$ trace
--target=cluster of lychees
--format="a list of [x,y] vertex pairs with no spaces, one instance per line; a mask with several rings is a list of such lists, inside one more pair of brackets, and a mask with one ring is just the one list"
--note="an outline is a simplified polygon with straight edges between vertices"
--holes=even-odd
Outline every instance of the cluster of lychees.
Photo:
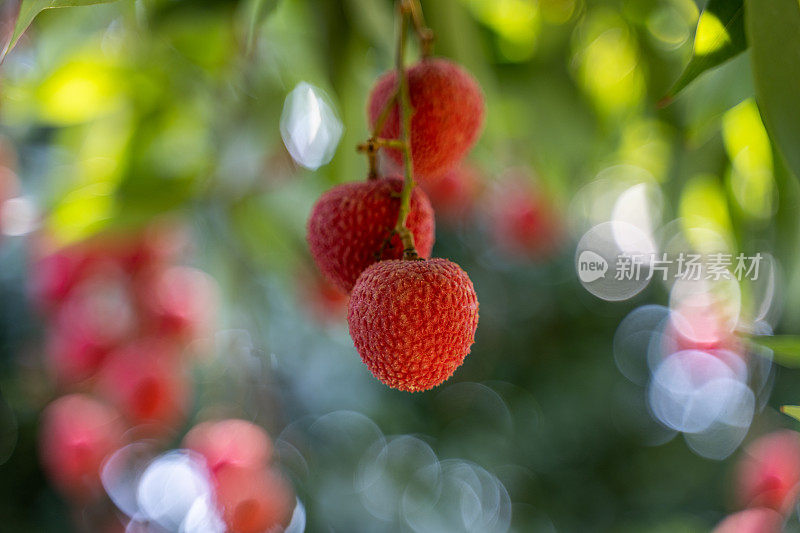
[[[459,266],[445,259],[430,258],[434,240],[434,213],[426,193],[414,187],[415,175],[432,182],[458,167],[479,136],[484,116],[484,99],[478,83],[464,69],[450,61],[426,56],[406,70],[402,64],[405,22],[410,19],[423,39],[423,51],[429,50],[430,30],[422,27],[418,4],[400,1],[400,36],[397,68],[378,79],[368,100],[368,116],[374,134],[363,147],[370,159],[370,170],[367,181],[338,185],[324,194],[314,205],[308,224],[308,240],[315,263],[330,282],[349,294],[348,320],[351,337],[364,363],[375,376],[390,387],[408,391],[428,390],[448,379],[470,351],[478,321],[478,300],[471,280]],[[376,164],[379,149],[404,170],[405,180],[395,176],[393,172],[380,172]]]
[[48,475],[65,494],[82,500],[102,494],[98,474],[102,459],[123,443],[123,437],[165,437],[184,421],[190,401],[191,384],[186,373],[187,347],[209,323],[209,310],[213,308],[214,287],[207,275],[198,270],[174,264],[181,248],[181,233],[163,228],[152,228],[135,236],[102,236],[65,248],[38,253],[33,268],[32,290],[34,298],[47,322],[45,352],[46,367],[52,374],[57,390],[68,394],[52,402],[44,412],[40,436],[42,461]]
[[66,248],[38,252],[32,271],[32,289],[34,297],[47,323],[45,350],[46,365],[60,391],[90,393],[106,402],[124,416],[128,425],[144,435],[164,435],[184,421],[191,393],[191,384],[186,374],[189,346],[210,326],[215,298],[215,286],[209,276],[196,269],[176,264],[183,242],[180,230],[157,226],[136,235],[103,235]]
[[[44,471],[60,492],[80,507],[105,501],[105,492],[101,479],[102,466],[113,453],[132,442],[164,443],[173,438],[184,423],[191,403],[192,385],[188,372],[192,355],[198,352],[197,342],[210,332],[217,291],[212,279],[200,270],[177,264],[184,247],[183,234],[171,227],[156,225],[136,235],[105,235],[65,248],[38,253],[33,269],[32,292],[48,326],[45,347],[45,364],[62,396],[50,403],[43,412],[40,430],[40,454]],[[197,425],[186,437],[184,445],[206,459],[208,475],[214,490],[219,512],[229,531],[257,533],[287,522],[293,503],[292,491],[269,464],[271,445],[265,431],[247,421],[231,420]]]

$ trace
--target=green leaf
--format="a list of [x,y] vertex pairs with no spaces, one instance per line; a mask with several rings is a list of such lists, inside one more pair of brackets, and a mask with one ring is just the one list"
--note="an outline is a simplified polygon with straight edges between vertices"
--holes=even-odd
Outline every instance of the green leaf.
[[796,177],[800,178],[800,3],[796,0],[746,0],[746,22],[749,41],[752,49],[751,60],[756,92],[756,99],[768,131]]
[[744,26],[744,11],[743,0],[710,0],[698,20],[694,44],[693,56],[679,78],[670,90],[665,98],[667,102],[675,96],[697,77],[705,71],[715,67],[736,56],[747,48]]
[[785,405],[780,407],[781,412],[799,421],[800,421],[800,406]]
[[761,336],[753,337],[749,340],[757,345],[772,350],[774,354],[774,359],[777,363],[787,367],[800,367],[800,336],[790,335],[782,335],[780,336]]
[[115,0],[22,0],[20,4],[19,10],[16,22],[10,39],[0,55],[0,62],[4,59],[8,52],[12,50],[24,32],[40,12],[46,9],[90,5],[114,2]]
[[246,47],[248,51],[252,50],[256,40],[261,25],[268,16],[278,5],[278,0],[249,0],[243,4],[246,27]]

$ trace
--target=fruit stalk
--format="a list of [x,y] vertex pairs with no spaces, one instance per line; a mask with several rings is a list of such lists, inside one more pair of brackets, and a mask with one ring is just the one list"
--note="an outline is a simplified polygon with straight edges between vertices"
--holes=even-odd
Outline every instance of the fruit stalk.
[[421,46],[421,54],[423,58],[431,57],[433,51],[434,35],[433,31],[425,25],[421,4],[419,0],[407,0],[409,14],[410,14],[414,29]]
[[[378,178],[377,163],[377,153],[380,148],[391,148],[403,150],[403,146],[402,142],[396,139],[387,139],[378,137],[377,134],[373,134],[366,142],[357,145],[357,151],[367,153],[369,167],[368,180],[374,180]],[[385,108],[387,111],[384,115],[388,115],[388,110],[396,99],[393,97]],[[375,131],[379,131],[384,121],[379,120]]]
[[414,186],[413,167],[411,154],[410,133],[412,112],[409,92],[408,81],[405,69],[405,36],[413,8],[413,2],[408,0],[398,0],[398,37],[396,59],[396,65],[398,84],[398,101],[401,118],[400,139],[402,146],[404,169],[404,182],[401,194],[401,201],[395,231],[399,236],[404,247],[403,258],[409,260],[419,259],[414,242],[414,237],[407,227],[406,222],[410,209],[411,194]]

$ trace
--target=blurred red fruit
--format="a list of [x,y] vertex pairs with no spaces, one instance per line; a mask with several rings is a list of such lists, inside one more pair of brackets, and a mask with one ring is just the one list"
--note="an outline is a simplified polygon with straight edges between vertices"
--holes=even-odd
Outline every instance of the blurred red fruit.
[[70,292],[56,310],[50,333],[50,341],[47,348],[48,358],[58,381],[64,384],[71,384],[87,378],[96,372],[108,352],[133,334],[136,327],[136,319],[130,296],[128,284],[123,274],[119,272],[107,273],[83,281]]
[[729,350],[735,352],[743,352],[741,341],[736,335],[721,324],[721,319],[715,318],[713,310],[707,309],[704,314],[694,313],[687,315],[678,310],[670,314],[670,318],[665,327],[664,336],[669,345],[673,347],[673,351],[689,349],[706,350]]
[[729,516],[716,526],[712,533],[779,533],[782,529],[783,519],[781,515],[771,509],[761,508],[754,508],[745,510]]
[[42,416],[39,438],[41,459],[44,470],[52,481],[65,495],[78,499],[86,499],[103,493],[99,473],[103,460],[123,444],[123,427],[120,415],[112,408],[84,395],[74,394],[59,398],[46,407]]
[[297,278],[297,294],[300,305],[306,308],[313,318],[322,323],[341,319],[346,316],[348,295],[340,289],[329,282],[315,269],[313,273],[305,273]]
[[119,252],[121,262],[129,272],[135,272],[159,266],[165,266],[180,259],[186,252],[189,247],[189,240],[185,227],[169,221],[160,221],[151,224],[145,229],[123,241],[124,246]]
[[733,331],[736,321],[732,318],[730,306],[720,302],[718,297],[704,290],[693,292],[686,290],[685,294],[678,295],[674,311],[670,315],[668,330],[678,342],[682,346],[699,349],[727,349],[737,351],[740,347],[739,339],[734,335]]
[[470,350],[478,322],[478,301],[470,278],[457,264],[439,258],[421,261],[394,260],[379,262],[368,267],[357,281],[350,299],[348,318],[350,334],[363,361],[376,377],[390,387],[412,392],[430,389],[448,379],[461,364]]
[[[403,252],[403,246],[397,234],[389,238],[396,223],[400,205],[399,195],[402,189],[402,180],[394,178],[343,184],[335,187],[323,194],[314,206],[308,221],[307,238],[312,255],[320,271],[332,284],[349,293],[363,269],[381,259],[399,259]],[[434,242],[434,215],[427,196],[419,188],[415,188],[412,195],[410,212],[407,221],[407,226],[414,236],[417,250],[420,256],[429,258]]]
[[272,445],[267,433],[260,427],[248,421],[236,419],[228,419],[219,421],[205,422],[197,425],[188,432],[184,439],[184,447],[196,452],[204,457],[210,471],[215,475],[221,468],[229,465],[251,469],[262,469],[266,467],[271,459]]
[[62,385],[73,385],[91,377],[99,370],[110,350],[73,330],[56,328],[50,331],[50,337],[46,349],[48,368],[53,374],[57,382]]
[[482,180],[478,171],[470,165],[463,163],[435,179],[425,179],[420,176],[419,183],[423,190],[427,193],[436,214],[437,220],[442,220],[452,224],[460,221],[467,217],[473,210],[476,197],[479,191]]
[[45,310],[49,310],[60,303],[78,283],[86,279],[105,275],[114,270],[129,280],[143,270],[153,270],[167,265],[178,258],[186,247],[187,238],[181,227],[162,223],[154,224],[138,233],[126,234],[101,234],[83,242],[62,248],[57,248],[45,238],[36,243],[31,285],[34,298]]
[[[409,68],[407,72],[410,101],[413,109],[410,134],[414,172],[431,178],[439,176],[457,164],[472,147],[479,136],[484,117],[484,100],[479,84],[466,70],[451,61],[436,58],[422,60]],[[396,71],[390,71],[378,79],[369,97],[368,106],[369,125],[373,127],[386,104],[396,91],[397,83]],[[398,107],[395,103],[387,118],[380,137],[395,139],[399,137],[400,120]],[[401,153],[393,148],[387,152],[396,162],[401,163]]]
[[502,189],[497,192],[490,206],[491,210],[492,236],[502,251],[513,257],[546,260],[558,251],[564,240],[562,224],[551,200],[545,197],[541,191],[537,191],[530,185],[521,181],[514,181],[503,185]]
[[148,275],[141,289],[143,304],[146,316],[143,320],[152,333],[186,341],[190,341],[207,332],[212,325],[217,303],[217,292],[214,280],[206,273],[192,267],[174,266],[164,269],[158,269]]
[[228,465],[219,469],[215,478],[216,499],[229,533],[262,533],[271,529],[285,527],[290,520],[294,502],[293,491],[281,475],[270,469],[251,469]]
[[800,433],[788,430],[782,430],[763,436],[748,446],[738,466],[736,489],[739,503],[745,507],[766,507],[784,513],[791,512],[797,499],[800,488]]
[[100,346],[112,347],[130,336],[137,327],[135,312],[125,274],[120,273],[112,277],[106,276],[97,276],[78,285],[64,301],[56,314],[55,321],[62,330],[70,330]]
[[32,267],[31,284],[31,291],[35,301],[44,311],[50,311],[58,304],[63,301],[75,285],[80,281],[88,263],[86,255],[76,247],[51,252],[36,259]]
[[127,345],[111,354],[99,373],[98,389],[102,395],[110,400],[134,424],[147,426],[148,430],[156,433],[173,428],[184,420],[189,404],[190,384],[173,346],[156,340],[144,340]]

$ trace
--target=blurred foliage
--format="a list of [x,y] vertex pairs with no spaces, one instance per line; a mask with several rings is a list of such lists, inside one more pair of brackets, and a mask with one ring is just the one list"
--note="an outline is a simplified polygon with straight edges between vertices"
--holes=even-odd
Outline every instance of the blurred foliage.
[[742,52],[747,46],[744,29],[744,6],[742,1],[734,0],[710,0],[699,17],[694,42],[693,56],[678,80],[669,92],[668,97],[673,97],[689,84],[694,79],[705,71],[718,65]]
[[[484,134],[470,157],[492,191],[515,169],[547,192],[569,227],[569,241],[559,256],[547,262],[507,260],[497,255],[483,210],[456,226],[439,224],[435,254],[458,262],[472,277],[481,303],[481,321],[473,351],[455,377],[433,392],[409,395],[386,389],[371,377],[352,348],[343,318],[328,324],[315,323],[297,292],[298,275],[313,269],[304,243],[305,219],[315,198],[332,184],[365,178],[367,165],[354,147],[366,137],[366,96],[375,78],[392,65],[393,10],[389,0],[136,0],[96,6],[43,11],[2,64],[0,88],[2,131],[17,146],[23,194],[33,198],[44,214],[41,233],[65,245],[102,231],[138,226],[166,212],[188,219],[196,241],[194,261],[218,279],[224,296],[217,359],[199,371],[196,406],[231,405],[265,425],[275,438],[288,426],[337,410],[352,410],[372,418],[384,435],[407,434],[423,437],[441,459],[471,460],[499,477],[513,501],[513,531],[705,532],[733,507],[727,486],[732,460],[719,462],[701,458],[649,416],[642,388],[627,381],[616,368],[610,350],[615,329],[627,312],[644,303],[666,301],[666,290],[655,285],[630,301],[615,304],[596,300],[583,290],[573,275],[572,245],[582,231],[575,193],[610,168],[632,168],[662,189],[665,221],[679,218],[678,226],[712,228],[739,250],[771,252],[782,264],[784,314],[779,330],[800,329],[800,274],[797,241],[800,162],[799,54],[782,53],[785,46],[800,50],[797,1],[747,2],[751,49],[694,79],[667,108],[656,105],[690,64],[677,88],[698,72],[695,29],[713,32],[728,25],[691,0],[424,0],[427,23],[437,32],[436,53],[463,63],[481,82],[489,108]],[[40,324],[24,302],[30,237],[5,237],[0,252],[2,391],[20,429],[10,459],[0,466],[0,513],[4,531],[64,531],[68,510],[42,479],[35,456],[36,414],[53,393],[42,381]],[[284,150],[279,127],[284,98],[301,81],[326,92],[345,130],[331,163],[312,172],[296,165]],[[298,469],[282,454],[308,512],[309,530],[388,531],[397,524],[379,522],[352,497]],[[780,416],[774,406],[797,401],[797,370],[780,370],[772,398],[753,423],[753,436],[777,425],[800,426]],[[719,52],[709,51],[703,69],[741,47],[735,32]],[[335,456],[328,464],[353,472],[360,465]],[[53,2],[22,2],[30,15]],[[463,386],[465,400],[451,399]]]

